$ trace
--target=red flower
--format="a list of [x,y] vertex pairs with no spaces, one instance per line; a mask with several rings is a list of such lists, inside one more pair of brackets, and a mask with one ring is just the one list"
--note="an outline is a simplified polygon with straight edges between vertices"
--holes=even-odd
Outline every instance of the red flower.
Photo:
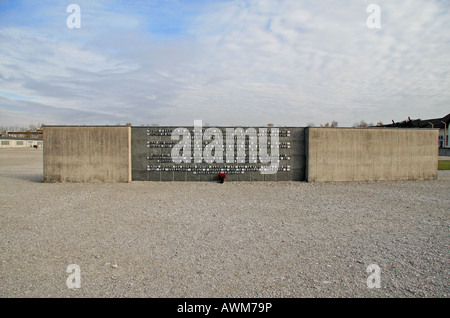
[[219,173],[219,177],[223,179],[227,178],[226,177],[226,174],[224,173]]

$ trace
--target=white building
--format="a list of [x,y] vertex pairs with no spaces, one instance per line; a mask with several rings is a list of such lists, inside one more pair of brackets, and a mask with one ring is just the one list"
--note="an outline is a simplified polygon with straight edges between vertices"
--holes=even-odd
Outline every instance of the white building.
[[43,145],[43,139],[41,138],[27,138],[7,137],[0,137],[0,149],[3,148],[32,148],[30,147],[41,148]]

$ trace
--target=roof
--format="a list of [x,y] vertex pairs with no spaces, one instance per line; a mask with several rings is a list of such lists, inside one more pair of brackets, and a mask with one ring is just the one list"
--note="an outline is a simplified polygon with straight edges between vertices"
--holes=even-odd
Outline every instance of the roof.
[[408,120],[407,120],[400,122],[394,122],[391,124],[382,125],[382,127],[388,127],[411,128],[445,128],[447,124],[447,128],[448,128],[450,123],[450,113],[445,116],[441,118],[427,119],[421,120],[423,119],[415,119],[411,120],[408,116]]
[[43,141],[43,138],[28,138],[14,137],[10,137],[2,136],[4,137],[0,137],[1,140],[28,140],[32,141],[34,140],[39,141]]

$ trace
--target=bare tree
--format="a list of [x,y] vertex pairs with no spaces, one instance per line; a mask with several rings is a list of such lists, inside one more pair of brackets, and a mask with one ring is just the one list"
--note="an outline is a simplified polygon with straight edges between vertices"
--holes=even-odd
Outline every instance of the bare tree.
[[369,125],[363,120],[362,119],[359,123],[355,123],[353,126],[353,127],[358,128],[365,128]]
[[321,123],[320,127],[329,127],[333,128],[338,127],[338,122],[333,120],[331,123],[331,124],[327,122],[328,123],[322,124]]

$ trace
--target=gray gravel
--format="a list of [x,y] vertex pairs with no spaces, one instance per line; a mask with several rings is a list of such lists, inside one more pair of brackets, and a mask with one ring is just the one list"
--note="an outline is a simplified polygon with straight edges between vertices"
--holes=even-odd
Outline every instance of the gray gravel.
[[[450,171],[440,171],[438,181],[331,183],[282,182],[278,183],[169,183],[135,182],[128,184],[42,184],[42,149],[0,149],[0,297],[403,297],[449,297],[449,269]],[[69,275],[66,270],[70,264],[77,264],[81,270],[81,289],[69,289],[65,283]],[[368,288],[366,268],[375,263],[381,268],[380,288]]]

